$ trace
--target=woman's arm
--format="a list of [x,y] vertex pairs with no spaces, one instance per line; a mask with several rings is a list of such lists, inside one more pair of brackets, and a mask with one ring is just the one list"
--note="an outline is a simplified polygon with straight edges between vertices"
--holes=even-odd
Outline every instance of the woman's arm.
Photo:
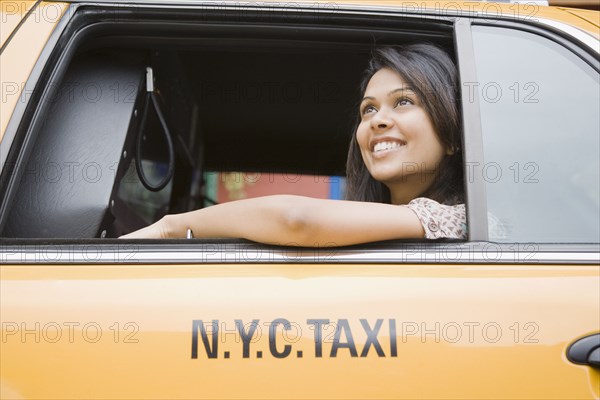
[[383,240],[403,238],[424,238],[424,230],[416,214],[407,207],[387,204],[318,199],[287,195],[276,195],[230,202],[186,213],[170,215],[147,227],[124,236],[121,238],[184,238],[188,228],[192,229],[195,238],[243,238],[258,242],[282,245],[307,246],[341,246]]

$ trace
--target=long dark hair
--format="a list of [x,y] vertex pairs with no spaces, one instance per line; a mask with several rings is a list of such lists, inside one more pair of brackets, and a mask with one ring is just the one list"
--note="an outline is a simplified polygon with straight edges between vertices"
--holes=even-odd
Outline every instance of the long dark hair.
[[[432,184],[421,196],[430,198],[441,203],[455,204],[464,202],[463,185],[463,168],[461,144],[461,126],[457,98],[457,71],[455,65],[445,51],[432,44],[412,44],[404,46],[379,48],[374,50],[372,58],[361,82],[361,94],[364,94],[370,80],[376,72],[384,68],[388,68],[398,73],[406,83],[412,87],[432,121],[436,133],[445,149],[451,149],[453,154],[445,156],[438,168],[436,176]],[[387,203],[391,203],[391,196],[388,187],[372,177],[364,164],[356,137],[356,132],[360,123],[360,117],[358,117],[351,140],[346,167],[346,198],[350,200]]]

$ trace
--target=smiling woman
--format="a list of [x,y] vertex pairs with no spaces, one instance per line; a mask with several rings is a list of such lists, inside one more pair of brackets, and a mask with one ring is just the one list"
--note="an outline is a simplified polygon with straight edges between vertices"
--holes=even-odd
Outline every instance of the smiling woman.
[[[425,44],[417,44],[404,47],[399,51],[395,48],[382,48],[375,52],[361,85],[361,91],[365,96],[361,103],[359,120],[350,145],[347,167],[349,198],[353,200],[405,204],[416,196],[423,195],[439,202],[463,203],[462,156],[460,149],[461,133],[456,88],[456,67],[445,52],[436,46]],[[410,146],[399,146],[410,153],[402,155],[401,164],[402,179],[395,183],[393,178],[386,183],[383,177],[376,177],[370,167],[369,160],[380,160],[373,145],[378,144],[377,150],[383,150],[383,145],[388,137],[394,143],[405,145],[410,141]],[[391,198],[390,184],[396,188],[393,192],[401,197],[397,199]]]
[[348,160],[349,201],[334,201],[295,196],[272,196],[242,200],[181,214],[169,215],[147,227],[121,237],[126,238],[170,238],[185,237],[189,229],[198,238],[243,238],[259,242],[301,246],[340,246],[382,240],[406,238],[466,238],[465,206],[462,202],[458,112],[456,102],[456,69],[446,53],[433,45],[421,44],[395,48],[383,48],[375,51],[361,89],[364,96],[360,106],[360,121],[351,142]]
[[401,51],[391,48],[383,48],[376,51],[361,85],[361,91],[366,95],[361,103],[359,121],[350,145],[347,167],[349,199],[355,200],[407,205],[419,216],[427,238],[454,237],[462,238],[466,237],[466,222],[463,191],[462,156],[460,141],[461,133],[456,88],[456,68],[446,53],[440,48],[427,44],[417,44],[404,47]]

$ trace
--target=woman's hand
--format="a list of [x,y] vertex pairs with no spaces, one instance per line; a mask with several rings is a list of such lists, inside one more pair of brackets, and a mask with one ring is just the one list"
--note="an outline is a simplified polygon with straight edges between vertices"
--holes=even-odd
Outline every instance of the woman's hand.
[[151,239],[155,238],[160,239],[165,239],[170,237],[169,231],[170,232],[168,220],[170,220],[166,216],[153,224],[136,231],[120,237],[120,239]]

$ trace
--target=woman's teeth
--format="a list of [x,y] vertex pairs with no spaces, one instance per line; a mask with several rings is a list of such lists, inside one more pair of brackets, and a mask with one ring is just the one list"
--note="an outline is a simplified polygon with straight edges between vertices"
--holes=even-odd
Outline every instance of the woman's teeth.
[[404,145],[403,144],[396,142],[380,142],[375,145],[374,148],[373,152],[377,153],[376,152],[399,148]]

